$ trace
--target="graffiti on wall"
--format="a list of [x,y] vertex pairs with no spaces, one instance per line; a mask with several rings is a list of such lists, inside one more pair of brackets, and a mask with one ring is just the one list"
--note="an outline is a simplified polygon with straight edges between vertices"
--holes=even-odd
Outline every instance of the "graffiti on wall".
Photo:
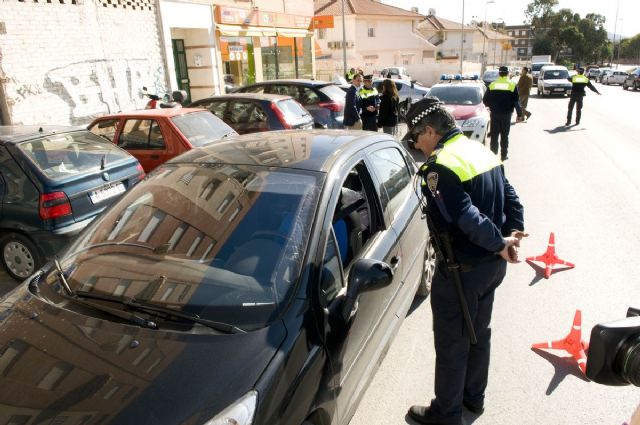
[[164,72],[161,66],[156,67],[147,59],[120,59],[116,60],[94,60],[75,63],[50,70],[45,74],[44,89],[57,96],[69,106],[70,123],[75,124],[84,123],[96,116],[108,113],[143,108],[146,103],[142,93],[142,87],[146,85],[151,93],[164,93]]

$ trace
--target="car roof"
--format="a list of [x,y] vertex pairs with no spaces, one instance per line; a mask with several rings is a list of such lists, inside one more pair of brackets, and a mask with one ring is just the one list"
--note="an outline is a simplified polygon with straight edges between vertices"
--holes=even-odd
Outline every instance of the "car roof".
[[71,126],[49,125],[12,125],[8,126],[0,126],[0,144],[9,143],[17,143],[36,138],[56,134],[77,131],[86,131],[85,127]]
[[453,81],[443,82],[434,84],[431,88],[442,87],[477,87],[481,88],[485,83],[481,80]]
[[559,65],[546,65],[542,67],[541,70],[543,69],[550,70],[548,69],[556,70],[560,69],[561,70],[567,70],[567,67]]
[[280,79],[276,80],[269,80],[247,85],[246,87],[262,85],[267,84],[293,84],[304,85],[319,86],[332,85],[333,83],[326,81],[321,80],[301,79]]
[[194,102],[214,100],[221,100],[244,99],[258,100],[277,101],[287,99],[292,99],[291,96],[275,94],[257,93],[231,93],[229,94],[219,95],[207,97]]
[[161,108],[159,109],[150,109],[136,110],[104,115],[97,118],[97,119],[110,118],[135,117],[151,118],[156,117],[166,117],[170,118],[176,116],[186,115],[187,114],[205,110],[201,108]]
[[254,165],[324,172],[331,170],[334,164],[345,158],[365,149],[375,143],[394,140],[388,135],[363,131],[328,130],[285,130],[256,133],[239,136],[232,136],[199,148],[193,149],[167,162],[167,164],[176,163],[223,163],[239,165]]

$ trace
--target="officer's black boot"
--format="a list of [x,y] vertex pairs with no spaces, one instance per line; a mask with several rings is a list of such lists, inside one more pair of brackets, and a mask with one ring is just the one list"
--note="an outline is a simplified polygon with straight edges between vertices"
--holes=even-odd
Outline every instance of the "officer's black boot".
[[415,405],[410,408],[408,412],[408,416],[415,421],[421,424],[430,425],[462,425],[461,417],[444,417],[437,415],[433,412],[429,406],[423,406]]

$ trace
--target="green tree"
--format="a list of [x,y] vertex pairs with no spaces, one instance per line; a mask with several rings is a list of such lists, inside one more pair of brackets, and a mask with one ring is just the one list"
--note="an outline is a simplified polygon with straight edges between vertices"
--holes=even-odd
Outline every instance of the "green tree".
[[631,59],[640,61],[640,33],[629,39],[625,39],[621,41],[619,45],[620,53],[620,58]]

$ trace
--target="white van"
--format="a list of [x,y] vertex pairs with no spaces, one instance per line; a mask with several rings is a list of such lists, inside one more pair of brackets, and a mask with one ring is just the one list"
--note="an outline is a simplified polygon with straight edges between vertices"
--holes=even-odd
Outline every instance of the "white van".
[[545,66],[541,68],[537,83],[537,92],[539,96],[554,95],[571,95],[572,84],[569,80],[569,72],[567,68],[563,66],[553,65],[551,66]]

